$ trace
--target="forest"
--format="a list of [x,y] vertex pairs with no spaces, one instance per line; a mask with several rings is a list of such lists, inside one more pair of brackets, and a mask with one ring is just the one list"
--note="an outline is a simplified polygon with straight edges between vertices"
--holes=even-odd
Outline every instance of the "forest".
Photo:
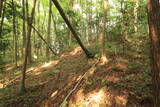
[[160,107],[160,0],[0,0],[0,107]]

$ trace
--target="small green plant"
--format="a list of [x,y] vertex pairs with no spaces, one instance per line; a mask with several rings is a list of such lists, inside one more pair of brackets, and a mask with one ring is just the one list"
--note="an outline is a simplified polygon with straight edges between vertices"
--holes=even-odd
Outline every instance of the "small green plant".
[[101,82],[103,83],[107,83],[108,81],[104,79],[102,79]]
[[142,65],[138,63],[133,62],[129,62],[131,63],[128,63],[127,67],[130,71],[131,70],[137,69],[142,67]]
[[92,85],[92,82],[86,81],[85,84],[90,85]]

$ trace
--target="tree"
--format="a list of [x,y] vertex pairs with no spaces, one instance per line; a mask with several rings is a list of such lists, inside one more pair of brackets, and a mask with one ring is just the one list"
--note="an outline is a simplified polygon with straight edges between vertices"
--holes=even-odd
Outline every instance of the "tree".
[[149,29],[149,34],[151,42],[151,52],[150,50],[151,58],[151,64],[152,74],[153,90],[153,95],[154,107],[159,107],[160,103],[160,20],[159,22],[160,16],[159,0],[147,0],[148,19]]
[[27,66],[27,62],[29,50],[30,38],[31,37],[32,25],[31,27],[34,17],[35,9],[37,0],[34,0],[33,6],[31,14],[31,17],[27,20],[28,28],[27,36],[26,40],[25,51],[24,63],[23,64],[22,77],[20,87],[20,93],[22,94],[26,91],[25,84],[25,78]]
[[[3,1],[3,2],[1,2],[1,4],[2,5],[0,10],[1,12],[0,15],[1,15],[1,24],[0,24],[0,37],[2,36],[3,24],[4,22],[5,9],[6,9],[6,0]],[[2,4],[3,4],[3,5]],[[2,15],[1,14],[2,14]]]
[[49,39],[51,39],[50,35],[51,31],[50,33],[51,27],[51,14],[52,10],[51,12],[52,8],[52,2],[53,1],[49,0],[49,9],[48,22],[47,35],[47,41],[48,43],[46,47],[46,56],[49,61],[49,58],[50,54],[49,47],[51,40]]
[[4,5],[5,0],[1,0],[0,5],[0,18],[2,14],[2,12]]
[[135,1],[134,14],[134,18],[135,16],[134,23],[134,31],[137,32],[138,28],[137,27],[138,23],[137,25],[138,21],[138,12],[139,4],[139,0],[137,0]]
[[22,5],[23,19],[23,41],[22,52],[22,56],[24,56],[25,47],[26,35],[26,20],[25,22],[26,18],[25,5],[25,0],[22,0]]
[[102,28],[101,36],[100,36],[101,50],[101,57],[102,63],[106,63],[107,59],[105,53],[105,48],[106,34],[106,27],[107,23],[106,18],[107,20],[107,10],[108,12],[107,8],[108,4],[108,0],[102,0],[103,2],[102,1],[103,9],[103,19],[101,24]]
[[64,12],[62,8],[58,2],[57,0],[52,0],[54,4],[58,10],[60,14],[66,23],[68,27],[71,31],[73,35],[79,44],[82,49],[85,53],[88,58],[92,58],[95,56],[89,52],[84,46],[77,34],[76,32],[69,21]]
[[[69,37],[68,46],[71,47],[72,39],[72,33],[73,32],[69,31]],[[74,4],[74,0],[70,0],[69,4],[71,9],[73,9]],[[72,25],[73,25],[73,20],[71,15],[69,18]]]
[[17,47],[17,40],[16,27],[16,15],[15,11],[16,13],[16,8],[14,4],[14,1],[12,0],[12,9],[13,7],[12,11],[13,9],[12,15],[13,13],[13,32],[14,46],[13,44],[14,48],[14,58],[16,68],[17,66],[17,59],[18,61],[17,57],[18,59],[17,52],[18,52]]

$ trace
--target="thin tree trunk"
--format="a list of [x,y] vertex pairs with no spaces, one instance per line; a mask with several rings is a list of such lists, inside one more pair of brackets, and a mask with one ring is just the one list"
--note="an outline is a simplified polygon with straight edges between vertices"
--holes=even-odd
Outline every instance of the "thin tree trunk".
[[[27,63],[30,64],[32,62],[31,49],[31,42],[29,42],[28,53],[28,59]],[[30,20],[29,13],[29,9],[28,0],[26,0],[26,17],[28,21],[27,22],[31,21]],[[29,28],[30,30],[28,23],[27,25],[27,29],[29,32]],[[31,41],[31,38],[29,38],[30,40],[28,41]]]
[[84,46],[77,34],[77,33],[72,26],[69,21],[64,12],[62,8],[58,2],[57,0],[52,0],[54,4],[58,10],[60,14],[66,23],[68,27],[71,31],[73,35],[79,44],[82,49],[85,53],[88,58],[92,58],[95,56],[89,52]]
[[102,56],[105,56],[105,47],[106,33],[106,21],[107,23],[106,19],[107,21],[106,15],[107,17],[107,12],[108,0],[103,0],[103,12],[104,16],[103,17],[103,22],[102,20],[103,24],[102,27],[103,25],[102,30],[103,30],[101,40],[101,52]]
[[137,0],[135,1],[134,14],[134,18],[135,16],[134,23],[134,30],[136,33],[138,29],[137,24],[138,26],[138,12],[139,4],[139,0]]
[[31,26],[34,18],[35,9],[36,5],[36,1],[38,0],[34,0],[33,8],[32,9],[31,18],[30,18],[27,20],[28,28],[27,36],[25,50],[25,54],[23,66],[22,74],[22,78],[20,88],[20,93],[22,94],[26,91],[25,84],[25,75],[27,67],[27,63],[29,47],[31,34],[32,28]]
[[0,27],[0,39],[2,37],[3,25],[5,12],[6,6],[6,0],[4,0],[4,5],[2,9],[3,11],[2,10],[2,15]]
[[52,2],[53,1],[49,0],[49,11],[48,22],[47,35],[47,41],[48,43],[46,47],[46,55],[48,62],[50,58],[50,55],[49,46],[51,41],[50,39],[51,39],[50,35],[51,23],[51,14],[52,10],[51,12],[52,8]]
[[106,35],[106,27],[107,23],[106,25],[107,21],[107,10],[108,12],[107,8],[108,4],[108,0],[103,0],[103,5],[102,3],[103,7],[103,14],[102,27],[102,33],[100,38],[101,48],[101,59],[103,64],[107,63],[107,59],[105,53],[105,49]]
[[148,17],[149,28],[149,32],[151,43],[151,64],[152,74],[153,90],[153,95],[154,107],[159,107],[160,105],[160,20],[159,22],[160,16],[159,0],[147,0]]
[[5,0],[1,0],[0,5],[0,18],[2,16],[2,12],[4,5],[3,4]]
[[[72,36],[73,36],[71,31],[69,31],[69,37],[68,46],[71,47],[72,41]],[[70,3],[69,4],[71,9],[73,10],[74,2],[74,0],[70,0]],[[73,21],[72,17],[69,17],[71,23],[73,26]]]
[[17,66],[17,59],[18,61],[17,57],[18,59],[17,52],[18,52],[17,49],[17,40],[16,27],[16,18],[15,11],[16,13],[16,8],[14,4],[14,1],[12,0],[12,9],[13,13],[12,11],[13,15],[13,31],[14,45],[14,60],[16,68]]
[[25,23],[26,18],[25,7],[25,0],[22,0],[22,5],[23,17],[24,21],[23,19],[23,41],[22,54],[23,58],[24,56],[25,48],[26,34],[26,21]]

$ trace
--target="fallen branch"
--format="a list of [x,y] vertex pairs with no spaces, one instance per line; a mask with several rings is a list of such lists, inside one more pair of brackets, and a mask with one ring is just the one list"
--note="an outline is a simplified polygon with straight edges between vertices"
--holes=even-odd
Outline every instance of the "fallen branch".
[[87,73],[93,70],[98,63],[99,63],[100,59],[98,59],[96,63],[86,72],[84,73],[78,81],[76,85],[74,87],[67,95],[64,99],[60,106],[61,107],[65,107],[66,105],[67,100],[71,94],[75,91],[82,81],[84,77],[85,77]]

